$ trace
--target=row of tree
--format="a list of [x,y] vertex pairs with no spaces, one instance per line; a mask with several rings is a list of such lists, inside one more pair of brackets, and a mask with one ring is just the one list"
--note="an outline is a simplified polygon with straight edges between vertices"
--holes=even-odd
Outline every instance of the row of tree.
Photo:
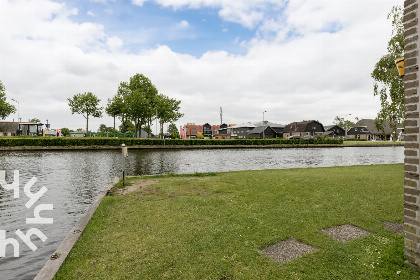
[[[118,90],[115,96],[109,99],[105,111],[110,116],[114,118],[114,125],[113,130],[116,131],[115,121],[118,117],[122,123],[121,132],[125,133],[129,131],[128,127],[132,122],[134,125],[134,131],[140,135],[142,129],[151,134],[150,128],[153,121],[157,119],[159,122],[160,134],[163,138],[163,128],[165,123],[173,123],[184,115],[180,111],[180,101],[158,93],[157,89],[150,79],[141,74],[137,74],[130,78],[129,82],[121,82],[118,87]],[[88,131],[89,121],[90,117],[102,118],[102,113],[104,108],[99,106],[100,100],[90,92],[80,93],[68,99],[70,108],[73,114],[81,114],[86,120],[86,131]]]

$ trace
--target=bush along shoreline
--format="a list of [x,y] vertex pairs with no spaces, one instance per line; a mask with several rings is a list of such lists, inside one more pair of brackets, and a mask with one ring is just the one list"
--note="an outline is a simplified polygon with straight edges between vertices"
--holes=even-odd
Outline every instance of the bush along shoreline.
[[75,138],[55,137],[51,138],[31,137],[17,137],[13,138],[0,138],[0,147],[69,147],[82,146],[86,147],[93,146],[120,146],[124,144],[127,146],[207,146],[235,146],[240,145],[249,146],[272,145],[307,145],[311,144],[336,145],[341,145],[344,141],[340,139],[326,139],[322,138],[310,139],[283,139],[279,138],[267,139],[227,139],[223,140],[191,139],[148,139],[126,138]]

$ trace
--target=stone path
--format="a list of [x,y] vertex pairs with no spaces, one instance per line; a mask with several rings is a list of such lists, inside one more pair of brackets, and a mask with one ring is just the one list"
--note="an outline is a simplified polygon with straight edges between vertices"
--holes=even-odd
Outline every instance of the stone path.
[[[298,257],[320,250],[312,246],[298,241],[293,238],[291,238],[284,241],[279,242],[262,249],[261,251],[274,260],[282,264]],[[330,236],[334,239],[340,242],[346,242],[373,234],[370,232],[350,224],[346,224],[344,225],[321,229],[322,232]],[[386,228],[395,233],[401,234],[404,232],[402,223],[383,222],[383,224]]]

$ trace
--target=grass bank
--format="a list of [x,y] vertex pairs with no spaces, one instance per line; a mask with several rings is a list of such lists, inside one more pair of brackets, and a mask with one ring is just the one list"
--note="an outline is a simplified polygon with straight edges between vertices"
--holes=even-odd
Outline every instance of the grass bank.
[[346,146],[404,146],[405,142],[399,142],[381,141],[343,141],[343,145]]
[[[403,222],[403,196],[404,166],[400,165],[385,165],[255,171],[172,176],[144,177],[130,180],[132,189],[138,189],[130,193],[105,197],[100,206],[55,279],[419,279],[419,274],[404,266],[403,249],[403,235],[390,232],[382,225],[382,221]],[[281,265],[260,252],[261,248],[292,237],[320,249]],[[322,233],[320,229],[344,224],[351,224],[372,232],[372,235],[344,243],[339,242]]]

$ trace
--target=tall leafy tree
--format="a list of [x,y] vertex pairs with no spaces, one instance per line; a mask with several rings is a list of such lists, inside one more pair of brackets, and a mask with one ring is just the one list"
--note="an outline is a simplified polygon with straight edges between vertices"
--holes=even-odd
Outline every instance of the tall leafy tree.
[[124,101],[123,94],[117,93],[118,94],[111,99],[108,99],[108,103],[106,109],[105,107],[105,112],[110,116],[114,118],[114,132],[116,129],[116,125],[115,123],[116,117],[120,116],[122,118],[122,122],[124,123],[126,108]]
[[388,53],[380,58],[375,67],[371,75],[374,80],[374,95],[379,96],[381,104],[381,109],[378,114],[375,123],[378,129],[384,131],[386,124],[389,124],[395,135],[396,133],[396,128],[398,123],[402,123],[404,119],[404,92],[403,81],[399,76],[395,63],[395,59],[402,57],[404,52],[404,37],[403,14],[403,9],[398,6],[394,6],[388,15],[388,19],[392,20],[392,36],[388,43],[387,49]]
[[129,104],[127,112],[129,119],[134,122],[135,130],[136,133],[140,132],[142,127],[147,123],[148,114],[148,110],[150,107],[150,102],[143,91],[136,89],[126,96],[127,103]]
[[163,127],[165,123],[168,123],[176,121],[183,116],[183,114],[179,112],[180,108],[180,103],[182,102],[175,99],[173,99],[161,94],[159,94],[156,99],[157,111],[157,118],[159,119],[160,129],[160,134],[162,138],[163,136]]
[[16,112],[16,110],[15,106],[12,105],[7,102],[6,101],[6,90],[4,86],[0,80],[0,119],[4,119],[7,117],[11,114]]
[[[156,115],[156,98],[158,94],[158,91],[154,84],[151,81],[151,80],[142,74],[137,74],[130,78],[129,87],[133,95],[142,96],[140,97],[145,99],[139,99],[138,109],[142,107],[144,111],[140,115],[134,116],[139,122],[134,119],[132,120],[136,123],[136,130],[139,132],[143,124],[148,125],[146,126],[151,127],[152,121]],[[137,113],[141,113],[138,110]],[[140,122],[140,126],[138,126]]]
[[102,113],[103,107],[99,107],[100,99],[94,95],[90,92],[86,92],[82,94],[80,92],[72,97],[74,98],[68,98],[69,104],[72,114],[81,114],[86,120],[86,130],[88,133],[89,117],[93,117],[98,118],[102,117]]

